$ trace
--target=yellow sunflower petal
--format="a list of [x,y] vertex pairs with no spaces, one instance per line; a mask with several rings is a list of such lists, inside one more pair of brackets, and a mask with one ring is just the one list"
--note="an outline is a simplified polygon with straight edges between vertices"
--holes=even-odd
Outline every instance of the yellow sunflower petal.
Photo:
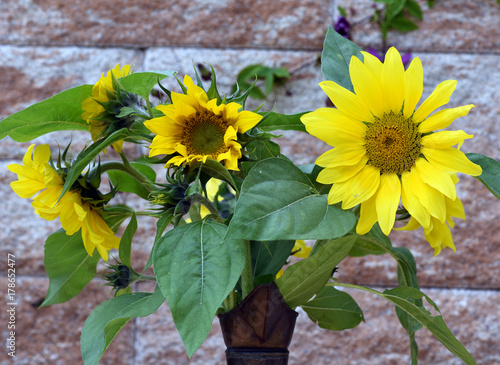
[[344,194],[350,186],[345,182],[341,182],[343,183],[339,183],[333,184],[329,191],[328,198],[328,204],[332,205],[341,202],[343,199]]
[[416,172],[422,180],[425,183],[429,185],[437,190],[442,193],[450,199],[455,201],[456,195],[456,190],[455,185],[452,180],[449,174],[435,167],[430,163],[423,158],[419,158],[415,163]]
[[363,55],[364,59],[363,61],[364,65],[368,68],[377,79],[380,79],[383,67],[382,63],[378,58],[371,54],[367,52],[361,51]]
[[407,230],[405,231],[415,230],[421,227],[421,225],[417,220],[415,217],[410,217],[410,218],[409,222],[405,226],[398,228],[394,229],[397,230]]
[[480,176],[482,172],[481,166],[475,164],[468,159],[464,153],[454,148],[438,149],[429,148],[424,146],[421,151],[429,162],[436,167],[447,172],[452,173],[461,172],[473,176]]
[[376,194],[369,199],[361,203],[360,210],[360,217],[356,227],[356,233],[362,235],[368,233],[377,221],[376,200]]
[[432,148],[441,149],[448,148],[463,142],[466,138],[467,139],[473,138],[473,135],[470,135],[460,129],[459,131],[442,131],[430,134],[422,137],[421,142],[423,146]]
[[328,96],[333,103],[340,111],[359,121],[364,121],[369,122],[373,121],[373,116],[366,105],[360,97],[350,91],[331,81],[327,80],[320,83],[320,86]]
[[452,217],[460,218],[464,220],[466,219],[466,218],[463,205],[460,199],[456,198],[455,200],[447,199],[445,199],[446,208],[447,214],[447,220],[451,227],[452,225]]
[[[430,215],[438,219],[439,221],[444,222],[446,218],[446,208],[443,194],[422,181],[415,168],[414,168],[407,174],[408,182],[407,180],[408,188],[412,190],[414,196],[418,198],[418,202],[414,202],[414,207],[419,203],[423,206]],[[419,222],[422,224],[425,222]]]
[[420,123],[435,110],[443,105],[447,104],[450,98],[456,87],[457,81],[455,80],[447,80],[440,83],[434,90],[431,94],[422,104],[415,112],[413,119],[415,123]]
[[315,111],[302,116],[301,121],[305,126],[308,133],[322,140],[331,146],[336,146],[347,143],[363,143],[363,139],[367,128],[364,124],[347,116],[336,109],[330,108],[320,108]]
[[401,200],[403,205],[413,218],[421,225],[425,227],[429,227],[431,217],[429,213],[421,203],[418,195],[415,194],[415,191],[419,188],[415,188],[412,184],[412,180],[409,171],[405,171],[401,177],[402,188],[401,195]]
[[393,46],[386,53],[381,76],[381,83],[384,100],[387,106],[385,112],[389,112],[392,111],[397,114],[401,110],[405,96],[404,79],[404,68],[400,54]]
[[352,57],[349,67],[349,71],[355,94],[359,96],[368,107],[372,114],[380,118],[386,110],[382,93],[380,78],[378,78],[356,57]]
[[377,215],[380,227],[383,233],[387,235],[389,234],[393,227],[395,222],[396,213],[401,196],[401,182],[396,174],[382,174],[380,178],[380,188],[376,196],[376,207]]
[[[262,118],[259,114],[249,111],[240,111],[238,114],[236,123],[234,126],[238,131],[240,133],[244,133],[254,127],[259,123]],[[234,103],[229,103],[232,104]]]
[[363,169],[346,183],[349,187],[345,192],[343,197],[342,206],[343,209],[349,209],[365,201],[374,195],[381,183],[380,170],[370,165],[366,165]]
[[414,112],[417,105],[422,95],[423,89],[423,71],[422,64],[419,58],[417,56],[411,63],[404,75],[405,93],[404,108],[403,113],[406,119],[407,118],[411,117]]
[[425,120],[419,125],[418,130],[421,133],[428,133],[432,131],[443,129],[447,127],[456,119],[463,116],[467,115],[472,107],[474,107],[473,103],[468,105],[462,106],[455,108],[444,109],[435,113]]
[[318,175],[316,180],[320,183],[324,184],[328,184],[346,181],[351,178],[359,172],[366,164],[368,160],[368,156],[364,156],[357,164],[351,165],[342,166],[338,166],[334,168],[324,168]]
[[316,160],[316,164],[322,167],[332,167],[350,165],[354,165],[360,162],[365,155],[366,157],[366,151],[362,143],[356,144],[343,144],[338,146],[333,149],[328,151],[323,154]]

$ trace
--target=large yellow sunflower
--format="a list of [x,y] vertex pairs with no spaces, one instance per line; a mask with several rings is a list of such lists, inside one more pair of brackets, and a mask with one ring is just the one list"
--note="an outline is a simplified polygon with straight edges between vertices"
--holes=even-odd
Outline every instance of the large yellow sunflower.
[[96,248],[103,259],[108,261],[108,251],[114,248],[118,249],[120,240],[107,225],[97,210],[93,208],[89,201],[83,201],[78,190],[67,191],[61,198],[64,182],[60,175],[49,164],[50,150],[48,145],[40,145],[35,149],[34,143],[28,149],[23,159],[23,165],[13,164],[6,167],[17,175],[19,179],[10,184],[15,193],[24,198],[30,198],[38,193],[32,202],[35,213],[47,220],[59,219],[63,228],[69,236],[82,229],[83,242],[87,252],[91,257]]
[[354,93],[331,81],[324,81],[319,84],[337,108],[321,108],[305,115],[301,119],[309,133],[335,147],[318,158],[316,164],[324,168],[317,178],[318,182],[332,185],[328,198],[329,205],[342,202],[342,208],[349,209],[361,204],[357,233],[364,234],[378,221],[383,232],[388,235],[394,225],[396,213],[400,201],[415,220],[427,230],[437,226],[436,222],[444,223],[447,217],[446,200],[456,201],[456,190],[451,175],[459,172],[475,176],[481,175],[481,168],[469,160],[455,145],[461,145],[465,139],[474,137],[462,131],[432,131],[447,128],[456,118],[466,115],[474,105],[468,105],[442,110],[430,115],[434,111],[447,103],[456,86],[456,81],[448,80],[440,83],[426,100],[416,109],[423,91],[423,69],[419,59],[415,58],[407,70],[404,69],[400,54],[394,47],[387,51],[384,64],[369,53],[363,52],[364,62],[355,57],[351,58],[349,69]]
[[[89,129],[92,139],[95,141],[101,137],[103,132],[109,126],[109,121],[98,119],[106,111],[102,104],[110,101],[116,98],[116,91],[113,87],[113,77],[116,79],[129,75],[131,72],[131,65],[124,65],[121,69],[119,63],[113,69],[107,72],[106,76],[102,75],[98,82],[94,85],[91,93],[91,97],[86,98],[82,103],[82,108],[84,111],[80,117],[89,124]],[[113,146],[118,152],[122,151],[123,140],[113,144]]]
[[239,111],[243,107],[235,102],[217,105],[217,99],[209,100],[205,91],[193,83],[192,79],[186,75],[183,82],[187,88],[187,94],[171,93],[172,104],[157,107],[165,116],[152,119],[143,123],[147,128],[156,134],[150,147],[150,156],[179,153],[167,162],[166,167],[173,165],[178,166],[195,161],[205,161],[210,158],[223,163],[226,168],[232,170],[238,170],[238,159],[242,157],[241,146],[237,141],[237,133],[244,133],[256,125],[260,121],[261,115],[248,111]]

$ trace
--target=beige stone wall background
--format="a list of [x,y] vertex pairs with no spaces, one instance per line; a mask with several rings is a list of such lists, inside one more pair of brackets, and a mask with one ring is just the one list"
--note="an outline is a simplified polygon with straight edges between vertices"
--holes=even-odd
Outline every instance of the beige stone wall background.
[[[192,75],[192,62],[209,62],[217,71],[221,91],[229,92],[232,82],[243,67],[255,63],[287,68],[293,72],[289,81],[270,95],[266,103],[280,112],[296,112],[325,106],[326,97],[316,84],[323,78],[316,62],[327,26],[334,25],[339,5],[352,12],[353,40],[363,48],[381,48],[380,35],[369,19],[373,2],[369,0],[266,0],[180,0],[167,2],[156,0],[85,1],[71,0],[0,0],[0,118],[65,89],[85,83],[94,84],[101,74],[117,63],[135,65],[135,70],[171,69]],[[48,285],[43,266],[44,239],[60,225],[56,222],[45,222],[34,214],[28,201],[18,198],[8,187],[14,177],[5,166],[20,161],[29,143],[17,144],[5,138],[0,143],[0,194],[3,205],[0,211],[0,292],[4,293],[0,307],[0,364],[82,364],[79,346],[79,335],[85,319],[92,309],[107,298],[109,289],[96,279],[77,297],[64,304],[39,309],[35,306],[45,295]],[[391,233],[393,244],[410,247],[416,256],[422,290],[439,305],[450,328],[480,364],[500,364],[500,203],[474,178],[463,177],[458,189],[468,218],[453,230],[457,253],[447,250],[435,258],[422,233]],[[456,106],[472,103],[476,105],[469,115],[456,121],[452,128],[465,130],[476,137],[464,143],[463,150],[481,153],[500,160],[500,6],[496,0],[437,0],[431,10],[424,1],[418,0],[425,12],[419,30],[406,34],[389,32],[388,43],[421,58],[425,74],[424,96],[429,94],[438,83],[446,79],[458,79],[458,86],[449,105]],[[337,333],[316,328],[301,312],[291,347],[290,364],[410,364],[408,339],[397,320],[392,306],[377,298],[357,292],[351,292],[364,311],[366,321],[355,329]],[[165,304],[151,317],[132,320],[114,340],[102,360],[101,364],[223,364],[224,348],[217,322],[203,345],[189,361]],[[366,285],[382,290],[396,284],[395,264],[387,256],[345,260],[337,277],[342,281]],[[7,256],[15,254],[17,279],[16,358],[8,358],[6,347],[8,317],[6,312]],[[285,154],[290,155],[299,163],[311,163],[326,147],[308,136],[287,132],[279,142]],[[419,364],[461,364],[425,328],[417,333],[420,350]],[[133,244],[138,269],[142,269],[150,251],[155,221],[143,219]],[[36,142],[65,145],[71,137],[77,145],[89,137],[84,133],[57,133],[40,139]],[[130,197],[120,196],[121,201],[134,205],[139,204]],[[130,153],[139,155],[140,150],[129,146]],[[144,285],[136,290],[152,290]]]

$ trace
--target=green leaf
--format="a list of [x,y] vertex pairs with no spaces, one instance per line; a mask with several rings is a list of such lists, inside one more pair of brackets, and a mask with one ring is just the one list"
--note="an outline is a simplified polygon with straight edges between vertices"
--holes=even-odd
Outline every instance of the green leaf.
[[394,303],[401,310],[405,312],[419,323],[427,328],[450,352],[459,357],[468,364],[477,364],[463,345],[456,339],[443,320],[442,316],[431,316],[427,310],[414,304],[414,300],[418,300],[424,298],[439,312],[438,307],[430,298],[420,291],[414,288],[399,287],[394,289],[384,291],[383,297]]
[[315,194],[313,185],[305,174],[291,162],[282,158],[268,158],[255,164],[248,174],[241,188],[241,193],[236,205],[234,214],[228,229],[228,237],[262,241],[308,239],[330,239],[339,237],[344,235],[354,227],[355,221],[354,215],[351,210],[345,211],[336,206],[328,205],[327,196]]
[[405,4],[407,0],[392,0],[388,1],[382,1],[387,4],[386,6],[384,18],[389,22],[394,18],[400,15],[402,12],[405,6]]
[[411,20],[403,17],[404,16],[400,16],[393,19],[389,22],[387,24],[388,27],[391,27],[397,30],[402,32],[406,32],[418,29],[418,25]]
[[351,296],[345,292],[336,289],[330,286],[327,286],[320,290],[313,299],[301,306],[313,322],[317,323],[319,327],[331,330],[339,331],[356,327],[362,321],[364,321],[363,312]]
[[251,247],[253,270],[253,275],[254,279],[261,276],[271,275],[273,279],[286,262],[294,246],[295,241],[291,240],[286,241],[275,241],[265,242],[251,241]]
[[130,132],[127,128],[123,128],[113,133],[106,138],[99,140],[80,153],[72,165],[67,175],[63,189],[61,195],[61,197],[66,193],[73,184],[79,177],[82,172],[91,162],[95,158],[99,155],[99,153],[109,146],[113,143],[123,139],[130,136]]
[[201,344],[208,334],[218,308],[223,301],[234,288],[241,274],[245,260],[245,248],[243,242],[238,240],[223,240],[226,232],[227,226],[210,221],[199,221],[194,223],[186,224],[169,231],[156,243],[153,253],[153,268],[160,287],[170,307],[175,324],[190,357]]
[[353,88],[349,73],[349,65],[352,56],[357,56],[362,62],[364,58],[361,52],[361,48],[339,34],[331,27],[329,27],[324,43],[321,58],[321,68],[323,76],[326,80],[330,80],[347,89],[353,92]]
[[299,131],[306,132],[304,124],[300,120],[301,116],[308,112],[304,112],[293,114],[284,114],[273,112],[269,113],[258,113],[263,116],[268,114],[258,125],[257,127],[262,130],[266,132],[270,132],[276,130],[295,130]]
[[[150,191],[144,187],[145,186],[127,173],[119,170],[108,170],[107,173],[112,183],[119,191],[133,193],[146,200],[148,200],[150,193]],[[131,166],[140,171],[146,177],[153,182],[156,180],[156,172],[149,166],[142,163],[132,162]]]
[[122,263],[132,269],[131,258],[131,248],[133,237],[138,227],[136,216],[134,212],[122,236],[120,241],[119,252],[119,258]]
[[154,293],[145,293],[141,292],[121,295],[102,303],[94,309],[85,322],[81,335],[81,350],[83,359],[85,365],[97,365],[102,356],[116,335],[127,323],[132,317],[145,317],[155,312],[165,300],[161,292],[157,287]]
[[418,2],[417,2],[413,0],[407,0],[406,4],[405,6],[409,13],[413,16],[420,20],[423,20],[423,16],[421,8]]
[[80,118],[82,113],[81,104],[83,100],[91,95],[92,85],[83,85],[67,90],[63,91],[45,100],[30,106],[4,119],[0,123],[0,140],[9,135],[15,142],[26,142],[48,133],[56,131],[73,130],[88,131],[88,124]]
[[169,70],[167,71],[161,71],[139,72],[128,75],[119,79],[120,84],[128,91],[135,94],[142,96],[144,99],[149,100],[149,96],[152,89],[160,81],[167,77],[172,76],[177,72]]
[[99,254],[95,252],[93,256],[89,256],[84,246],[80,231],[71,236],[67,235],[64,230],[60,229],[48,237],[45,244],[44,259],[44,263],[47,274],[49,278],[49,288],[46,296],[41,306],[45,306],[53,304],[62,303],[76,296],[95,276],[97,264],[100,258]]
[[486,156],[480,154],[474,153],[467,153],[466,155],[469,160],[481,166],[482,170],[482,175],[475,177],[480,182],[498,199],[500,199],[500,162]]
[[203,172],[207,173],[210,176],[223,181],[226,181],[238,194],[239,192],[238,186],[235,182],[230,172],[219,162],[215,160],[211,159],[207,159],[207,161],[203,163],[199,162],[200,163],[195,163],[192,167],[192,171],[194,171],[201,166]]
[[382,293],[372,289],[352,284],[337,283],[333,283],[332,286],[340,286],[353,288],[369,292],[390,301],[407,314],[429,330],[448,350],[461,359],[468,365],[476,365],[475,361],[467,350],[455,337],[445,323],[441,315],[432,316],[429,311],[422,307],[415,305],[414,301],[419,300],[425,297],[428,303],[432,305],[435,310],[439,312],[437,305],[426,295],[417,289],[408,287],[398,287],[390,290],[386,290]]
[[272,141],[268,138],[263,136],[252,139],[247,143],[245,147],[248,152],[250,159],[257,160],[262,160],[271,157],[278,157],[280,154],[280,146],[276,142]]
[[305,304],[310,298],[322,289],[331,277],[334,269],[347,255],[356,241],[357,235],[351,235],[327,242],[321,246],[315,253],[288,267],[280,278],[275,281],[280,290],[286,303],[292,308]]
[[361,257],[369,255],[379,255],[386,254],[392,247],[391,241],[381,230],[378,223],[376,223],[369,232],[363,235],[359,236],[349,255],[349,256],[354,257]]

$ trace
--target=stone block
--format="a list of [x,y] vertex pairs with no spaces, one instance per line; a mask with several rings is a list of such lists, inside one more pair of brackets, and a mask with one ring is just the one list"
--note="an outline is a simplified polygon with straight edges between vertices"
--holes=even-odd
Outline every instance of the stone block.
[[[394,30],[389,31],[387,39],[387,46],[395,46],[402,51],[427,52],[442,52],[491,53],[500,54],[500,30],[497,25],[500,14],[500,7],[494,1],[486,0],[477,0],[465,2],[461,0],[441,1],[434,1],[434,6],[430,9],[425,0],[417,0],[423,11],[423,20],[416,22],[419,29],[405,33]],[[363,48],[371,47],[380,50],[383,46],[381,33],[379,27],[370,20],[374,12],[374,7],[381,8],[382,4],[375,4],[370,0],[344,0],[336,3],[346,9],[348,13],[348,19],[352,25],[352,40]]]
[[77,1],[50,0],[41,3],[32,1],[17,3],[3,3],[0,7],[0,37],[8,44],[28,45],[134,47],[169,46],[203,46],[223,48],[227,47],[248,48],[317,49],[321,47],[324,31],[329,24],[331,16],[330,0],[306,1],[291,0],[276,2],[247,0],[243,1],[228,0],[222,1],[183,0],[172,3],[166,3],[162,1],[126,1],[119,4],[90,1],[83,4]]

